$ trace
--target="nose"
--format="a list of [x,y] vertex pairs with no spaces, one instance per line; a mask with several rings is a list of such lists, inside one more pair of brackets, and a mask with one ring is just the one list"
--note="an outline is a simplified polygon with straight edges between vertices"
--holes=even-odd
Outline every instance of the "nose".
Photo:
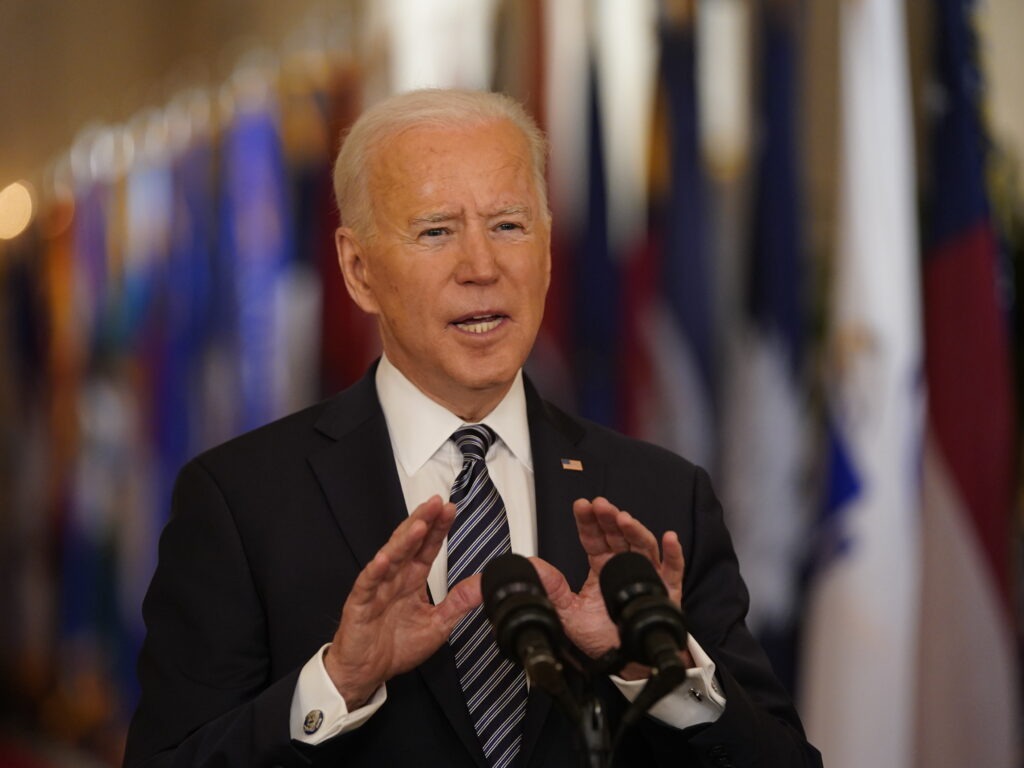
[[461,244],[455,275],[457,282],[465,284],[489,284],[498,280],[499,272],[497,246],[489,236],[489,232],[485,226],[472,226],[467,229]]

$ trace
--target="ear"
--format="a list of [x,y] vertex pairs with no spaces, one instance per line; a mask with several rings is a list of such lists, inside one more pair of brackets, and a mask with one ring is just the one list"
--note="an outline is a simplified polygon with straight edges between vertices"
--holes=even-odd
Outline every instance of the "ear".
[[550,221],[545,226],[544,238],[545,270],[545,280],[544,291],[546,296],[550,287],[552,267],[551,240],[551,236]]
[[379,306],[367,277],[368,267],[365,250],[361,242],[350,228],[343,227],[336,230],[335,241],[339,265],[349,294],[355,303],[367,314],[379,314]]

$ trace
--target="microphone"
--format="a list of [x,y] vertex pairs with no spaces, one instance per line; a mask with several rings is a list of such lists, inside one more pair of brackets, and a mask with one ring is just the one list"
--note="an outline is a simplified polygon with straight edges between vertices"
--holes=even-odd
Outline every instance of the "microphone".
[[536,570],[526,558],[509,552],[490,560],[482,571],[482,588],[484,609],[495,630],[498,648],[508,657],[523,666],[531,682],[560,700],[568,694],[562,663],[553,650],[563,643],[563,630],[553,606],[547,596]]
[[610,616],[617,626],[620,634],[622,657],[628,661],[637,661],[652,668],[652,683],[656,677],[660,679],[656,688],[664,696],[685,678],[685,666],[679,655],[679,650],[685,646],[687,634],[681,609],[669,599],[665,586],[649,560],[638,553],[624,552],[612,557],[604,566],[600,575],[601,592]]

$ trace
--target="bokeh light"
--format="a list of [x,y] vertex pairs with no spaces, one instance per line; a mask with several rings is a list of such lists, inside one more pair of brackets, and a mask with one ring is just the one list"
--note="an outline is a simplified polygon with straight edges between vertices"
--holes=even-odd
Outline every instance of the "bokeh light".
[[18,236],[27,228],[32,218],[34,205],[31,187],[25,182],[15,182],[0,190],[0,239],[9,240]]

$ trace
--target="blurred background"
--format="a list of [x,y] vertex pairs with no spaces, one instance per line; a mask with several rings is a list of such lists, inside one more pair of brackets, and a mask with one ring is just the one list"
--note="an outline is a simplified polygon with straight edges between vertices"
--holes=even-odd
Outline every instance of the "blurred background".
[[0,766],[117,766],[137,692],[133,663],[144,631],[139,614],[176,473],[186,458],[233,435],[336,392],[358,378],[377,354],[374,328],[348,301],[334,260],[330,168],[341,134],[363,107],[391,93],[425,85],[506,90],[526,103],[549,135],[554,271],[545,324],[527,370],[550,399],[590,418],[680,452],[710,470],[752,595],[750,619],[829,766],[1021,766],[1021,462],[1021,260],[1024,255],[1024,49],[1024,6],[1017,0],[334,0],[179,0],[175,2],[0,0]]

